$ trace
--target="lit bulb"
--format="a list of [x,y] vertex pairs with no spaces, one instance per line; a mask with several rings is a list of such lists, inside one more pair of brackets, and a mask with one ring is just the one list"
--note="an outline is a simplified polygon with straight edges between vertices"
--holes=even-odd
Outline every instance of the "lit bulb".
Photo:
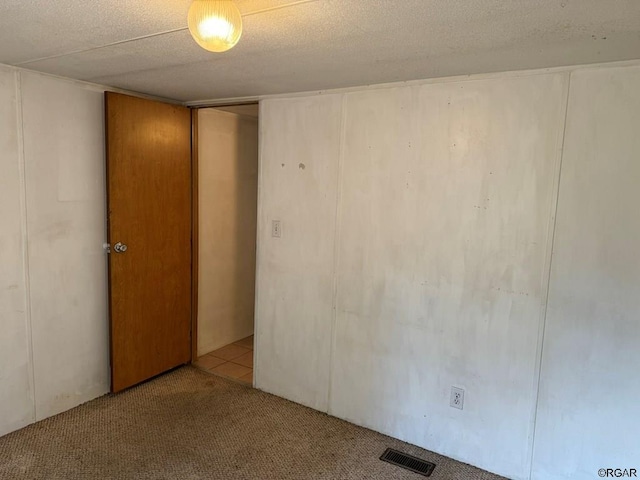
[[204,49],[214,52],[223,52],[232,48],[239,40],[242,33],[242,19],[239,11],[233,0],[194,0],[188,12],[188,27],[195,41]]
[[232,25],[224,19],[215,17],[203,19],[198,26],[198,32],[200,37],[205,39],[224,38],[222,39],[231,38],[234,30]]

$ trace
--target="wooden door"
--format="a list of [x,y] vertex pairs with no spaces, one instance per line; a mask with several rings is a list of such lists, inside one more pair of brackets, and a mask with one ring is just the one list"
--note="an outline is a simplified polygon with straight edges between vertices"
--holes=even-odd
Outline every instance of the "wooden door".
[[108,238],[112,250],[109,256],[111,384],[113,392],[117,392],[189,361],[191,357],[191,273],[192,253],[191,242],[192,220],[191,114],[187,108],[109,92],[105,95],[107,152]]

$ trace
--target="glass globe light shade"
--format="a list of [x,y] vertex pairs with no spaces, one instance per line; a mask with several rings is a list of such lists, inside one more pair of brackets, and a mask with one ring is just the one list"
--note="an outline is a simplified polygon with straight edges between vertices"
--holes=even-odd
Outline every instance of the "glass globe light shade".
[[194,0],[189,9],[188,16],[188,28],[195,41],[203,48],[212,52],[224,52],[236,45],[242,35],[242,20],[240,12],[233,0]]

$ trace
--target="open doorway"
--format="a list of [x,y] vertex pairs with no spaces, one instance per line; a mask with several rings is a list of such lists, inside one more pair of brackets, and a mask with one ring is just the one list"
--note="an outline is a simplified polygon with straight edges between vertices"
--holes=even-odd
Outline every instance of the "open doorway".
[[253,352],[258,172],[258,104],[232,106],[204,108],[195,111],[197,134],[197,235],[198,240],[197,275],[197,337],[196,366],[211,373],[253,385]]

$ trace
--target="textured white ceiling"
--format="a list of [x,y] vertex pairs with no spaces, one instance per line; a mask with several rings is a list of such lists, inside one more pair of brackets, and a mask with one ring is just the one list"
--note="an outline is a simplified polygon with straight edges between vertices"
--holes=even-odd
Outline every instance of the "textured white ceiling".
[[183,101],[193,101],[334,88],[444,76],[625,60],[640,58],[640,0],[236,0],[243,14],[244,32],[239,44],[227,53],[215,54],[199,49],[185,28],[189,0],[1,0],[0,5],[0,62]]

